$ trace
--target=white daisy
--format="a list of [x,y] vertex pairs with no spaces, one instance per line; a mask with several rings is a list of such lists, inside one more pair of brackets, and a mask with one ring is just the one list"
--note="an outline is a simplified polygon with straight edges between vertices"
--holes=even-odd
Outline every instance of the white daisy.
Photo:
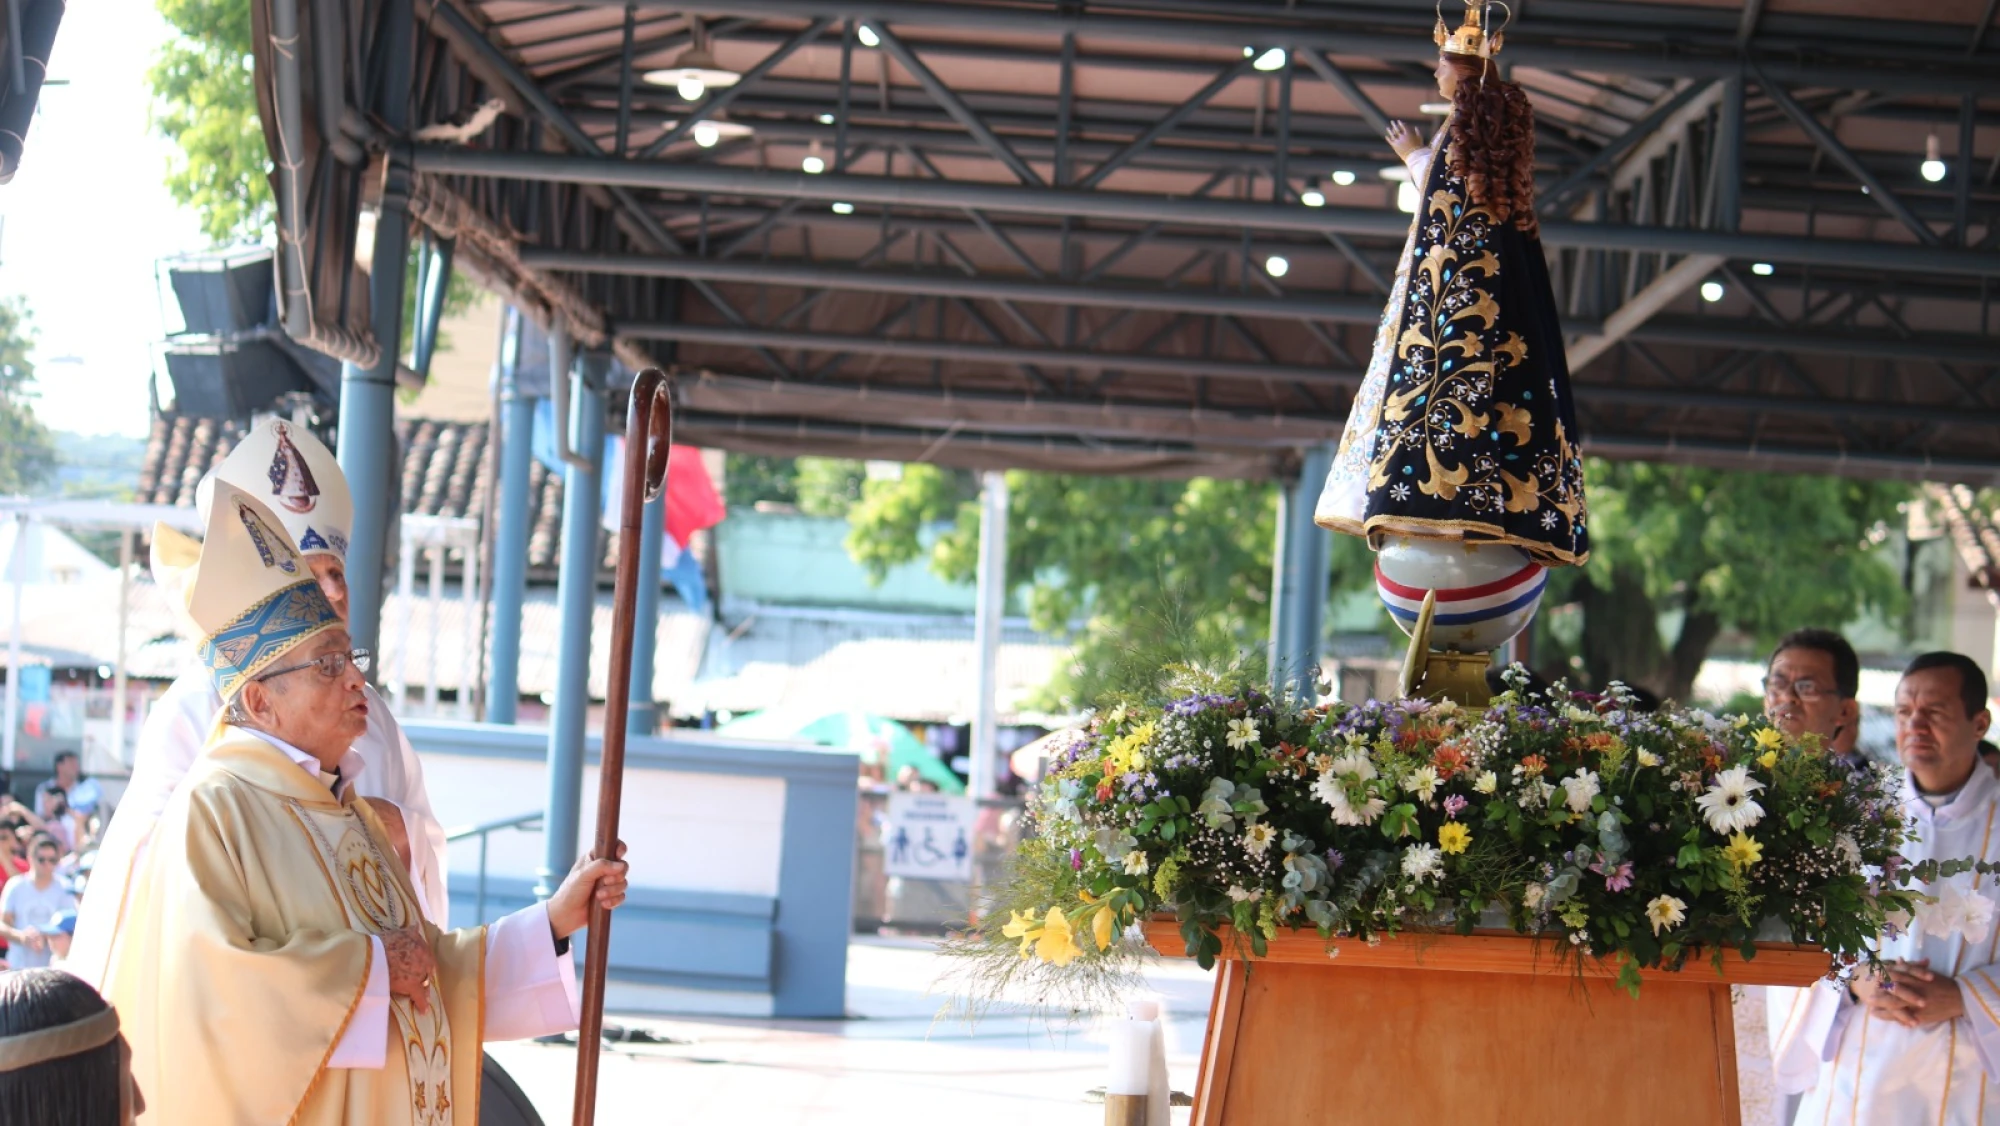
[[1402,783],[1404,789],[1415,795],[1420,801],[1429,804],[1432,800],[1440,780],[1436,770],[1430,766],[1423,766],[1412,772]]
[[1483,794],[1492,794],[1496,792],[1498,783],[1497,775],[1494,771],[1488,770],[1482,772],[1476,779],[1473,786],[1476,792]]
[[1124,872],[1129,875],[1136,876],[1146,875],[1150,869],[1147,855],[1143,850],[1134,849],[1126,854],[1123,863]]
[[1401,867],[1404,874],[1419,882],[1438,879],[1442,873],[1442,852],[1434,846],[1420,843],[1407,848],[1402,859]]
[[1661,895],[1648,902],[1646,906],[1646,914],[1655,935],[1659,934],[1663,928],[1678,925],[1686,920],[1685,902],[1672,896]]
[[1269,824],[1252,824],[1247,830],[1243,838],[1244,847],[1251,855],[1261,857],[1275,840],[1276,832]]
[[1228,731],[1225,740],[1231,749],[1240,751],[1257,743],[1259,736],[1259,728],[1252,719],[1232,719],[1228,725]]
[[1751,795],[1764,788],[1764,784],[1751,778],[1747,767],[1735,767],[1719,773],[1705,792],[1697,798],[1697,803],[1710,827],[1719,834],[1727,835],[1748,830],[1761,820],[1764,811]]

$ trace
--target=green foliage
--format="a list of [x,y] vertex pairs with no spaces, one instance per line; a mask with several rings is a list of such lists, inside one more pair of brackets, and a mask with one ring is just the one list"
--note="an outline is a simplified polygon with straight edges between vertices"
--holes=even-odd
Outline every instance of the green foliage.
[[805,457],[797,459],[796,495],[800,511],[808,515],[846,517],[853,506],[861,500],[866,473],[863,463],[856,460]]
[[148,76],[154,93],[153,128],[181,150],[167,169],[166,184],[176,201],[197,211],[205,234],[219,243],[261,238],[272,217],[269,160],[256,112],[256,96],[249,62],[253,46],[249,0],[157,0],[157,9],[178,35],[163,46]]
[[762,502],[795,505],[798,499],[795,459],[750,455],[731,452],[725,455],[724,499],[731,508],[748,508]]
[[[1904,597],[1890,561],[1873,547],[1913,493],[1908,484],[1824,476],[1733,473],[1690,466],[1593,460],[1588,467],[1593,557],[1585,568],[1555,571],[1546,605],[1576,604],[1585,617],[1577,650],[1586,680],[1599,687],[1614,679],[1645,686],[1671,698],[1686,699],[1696,673],[1717,637],[1726,631],[1749,635],[1761,646],[1802,625],[1838,628],[1867,610],[1896,611]],[[1663,641],[1657,623],[1670,610],[1681,619],[1675,637]]]
[[52,436],[34,413],[34,366],[29,357],[35,336],[26,300],[18,296],[0,301],[0,494],[29,492],[46,483],[55,471],[57,461]]

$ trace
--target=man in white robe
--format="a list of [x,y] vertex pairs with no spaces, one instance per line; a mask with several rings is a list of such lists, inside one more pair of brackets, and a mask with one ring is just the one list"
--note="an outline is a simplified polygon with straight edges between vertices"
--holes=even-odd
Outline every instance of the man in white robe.
[[201,635],[200,653],[226,703],[226,718],[168,804],[134,881],[111,999],[128,1027],[134,1067],[149,1104],[141,1123],[261,1126],[284,1121],[317,1126],[469,1126],[477,1121],[480,1043],[574,1029],[579,1001],[568,939],[586,923],[592,903],[614,909],[626,895],[626,867],[620,859],[594,859],[577,866],[551,898],[483,928],[445,933],[421,917],[414,889],[379,818],[352,794],[367,765],[351,749],[371,709],[363,690],[366,659],[263,507],[248,495],[219,486],[193,573],[179,592]]
[[[222,483],[255,497],[275,517],[344,625],[348,608],[344,565],[352,514],[351,495],[334,455],[306,430],[275,419],[252,430],[201,486],[199,501],[205,522],[214,490]],[[216,727],[222,701],[206,668],[194,661],[152,707],[136,743],[133,775],[107,831],[92,875],[99,888],[118,887],[140,862],[157,820]],[[367,729],[352,747],[366,768],[353,779],[356,796],[389,801],[400,811],[411,843],[409,869],[425,918],[442,927],[448,924],[444,829],[432,810],[418,757],[380,695],[368,685]],[[109,972],[126,897],[86,896],[74,941],[70,969],[104,991],[110,989]],[[175,578],[162,572],[183,569],[189,560],[177,559],[155,566],[156,581],[165,592]]]
[[[1881,941],[1885,974],[1858,973],[1850,984],[1822,982],[1812,988],[1789,1052],[1817,1056],[1817,1076],[1794,1121],[1819,1126],[1900,1126],[1907,1123],[2000,1124],[2000,927],[1995,927],[1994,877],[1967,873],[1920,889],[1937,900],[1923,905],[1907,930]],[[1906,772],[1902,793],[1915,838],[1902,849],[1908,860],[1972,858],[2000,862],[2000,776],[1982,766],[1976,747],[1991,723],[1985,675],[1963,655],[1933,652],[1912,662],[1899,684],[1896,699],[1897,748]],[[1797,1061],[1779,1060],[1779,1074],[1790,1074]]]

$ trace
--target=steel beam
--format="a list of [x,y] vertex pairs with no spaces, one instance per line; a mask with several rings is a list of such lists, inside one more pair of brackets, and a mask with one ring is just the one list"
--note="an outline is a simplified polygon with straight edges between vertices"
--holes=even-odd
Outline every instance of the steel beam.
[[1540,209],[1546,214],[1555,214],[1570,193],[1583,186],[1601,169],[1619,160],[1624,154],[1655,135],[1662,125],[1691,102],[1706,93],[1710,84],[1705,82],[1691,82],[1635,123],[1623,134],[1605,145],[1550,189],[1540,194]]
[[1878,178],[1815,116],[1753,64],[1753,70],[1766,97],[1776,104],[1816,145],[1865,187],[1868,193],[1883,209],[1900,222],[1928,247],[1941,243],[1936,233],[1904,205],[1898,196]]
[[723,346],[792,349],[815,352],[851,353],[1010,366],[1025,364],[1093,370],[1120,369],[1189,377],[1268,382],[1296,381],[1314,386],[1358,387],[1362,373],[1315,366],[1277,364],[1206,357],[1160,356],[1137,353],[1102,354],[1078,351],[979,344],[945,340],[889,339],[873,336],[782,331],[714,325],[633,323],[619,325],[619,336],[639,340],[663,340]]
[[730,86],[709,93],[703,101],[660,137],[651,142],[639,155],[639,159],[651,159],[690,133],[699,122],[713,118],[803,46],[818,39],[833,23],[832,18],[821,18],[813,21],[803,30],[762,59]]
[[1375,297],[1326,295],[1277,297],[1190,290],[1147,289],[1097,282],[1079,284],[878,270],[861,270],[794,262],[719,262],[710,259],[625,256],[587,252],[523,249],[522,258],[537,268],[630,276],[673,277],[746,284],[791,286],[926,296],[955,296],[994,300],[1014,300],[1076,306],[1199,312],[1228,312],[1249,316],[1305,321],[1372,324],[1381,318],[1381,301]]
[[1134,140],[1108,158],[1076,185],[1082,189],[1093,189],[1109,176],[1176,128],[1217,94],[1251,71],[1254,59],[1246,57],[1231,65],[1188,99],[1164,113]]
[[1619,341],[1639,328],[1664,308],[1714,272],[1726,260],[1716,255],[1694,255],[1686,258],[1660,275],[1605,318],[1601,332],[1580,336],[1567,347],[1569,370],[1580,370]]
[[[566,182],[696,193],[731,194],[930,209],[976,208],[1021,214],[1131,221],[1157,220],[1194,226],[1323,233],[1330,231],[1399,240],[1407,234],[1409,219],[1396,211],[1354,208],[1282,206],[1259,202],[1181,198],[1128,192],[1086,191],[830,173],[818,175],[724,167],[610,160],[596,157],[419,146],[414,149],[417,169],[431,173],[549,182]],[[1681,254],[1708,253],[1765,261],[1936,274],[2000,276],[2000,253],[1954,248],[1548,220],[1541,225],[1545,245]]]
[[1348,74],[1318,50],[1307,50],[1300,53],[1310,68],[1337,91],[1378,134],[1386,134],[1391,120]]
[[[1066,8],[1029,8],[936,3],[925,0],[710,0],[694,7],[704,14],[735,17],[808,18],[829,15],[1002,34],[1073,35],[1092,41],[1158,42],[1209,46],[1247,42],[1387,60],[1427,63],[1436,59],[1435,43],[1414,26],[1409,33],[1384,33],[1337,26],[1322,18],[1311,25],[1257,23],[1240,17],[1221,19],[1081,14]],[[1730,77],[1742,64],[1732,41],[1729,51],[1699,54],[1675,49],[1671,42],[1652,41],[1626,49],[1563,42],[1576,36],[1575,26],[1552,27],[1548,42],[1532,29],[1510,30],[1506,54],[1512,65],[1551,70],[1711,79]],[[1976,72],[1958,58],[1930,55],[1917,67],[1887,67],[1832,63],[1771,63],[1772,77],[1795,84],[1897,92],[2000,94],[2000,75]],[[687,0],[641,0],[641,8],[688,11]],[[584,0],[592,6],[623,5],[624,0]],[[1631,37],[1630,27],[1604,29]]]
[[934,100],[1024,184],[1038,188],[1045,182],[956,94],[886,25],[877,22],[871,25],[878,34],[882,50],[908,71]]

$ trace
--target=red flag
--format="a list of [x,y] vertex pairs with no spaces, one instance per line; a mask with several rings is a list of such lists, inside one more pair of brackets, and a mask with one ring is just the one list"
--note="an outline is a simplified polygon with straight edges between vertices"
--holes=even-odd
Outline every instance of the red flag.
[[700,449],[675,444],[670,449],[666,494],[666,533],[676,546],[685,549],[694,532],[717,525],[726,515],[727,509],[703,463]]

